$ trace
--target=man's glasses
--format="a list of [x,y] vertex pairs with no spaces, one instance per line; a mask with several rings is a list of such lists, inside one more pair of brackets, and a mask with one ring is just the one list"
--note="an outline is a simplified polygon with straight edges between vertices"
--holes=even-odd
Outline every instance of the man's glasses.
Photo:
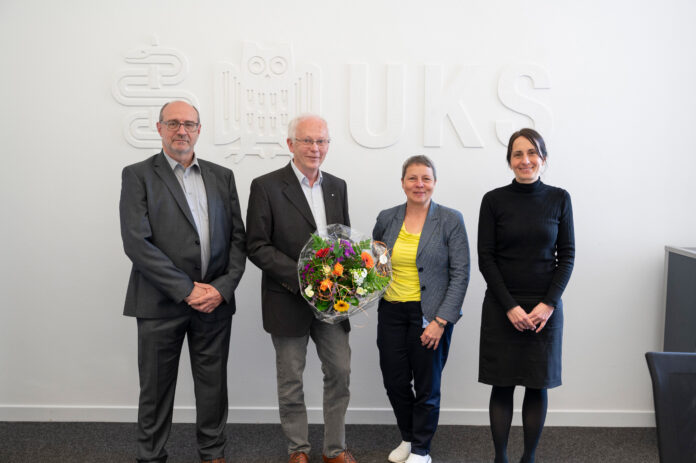
[[160,121],[161,124],[165,126],[168,130],[173,131],[178,131],[181,125],[183,125],[186,131],[190,133],[195,132],[198,128],[200,124],[196,122],[187,121],[185,122],[180,122],[176,120],[170,120],[168,121]]
[[320,139],[314,140],[310,138],[299,139],[295,138],[296,142],[305,146],[311,146],[316,143],[319,148],[326,146],[330,143],[331,139]]

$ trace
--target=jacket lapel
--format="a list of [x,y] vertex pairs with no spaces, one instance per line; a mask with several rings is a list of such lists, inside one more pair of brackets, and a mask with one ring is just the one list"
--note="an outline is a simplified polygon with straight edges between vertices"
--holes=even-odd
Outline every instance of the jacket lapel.
[[343,199],[338,191],[336,183],[332,179],[325,175],[322,181],[322,191],[324,203],[327,225],[338,223],[342,225],[344,221],[343,208]]
[[428,242],[431,238],[434,232],[438,225],[439,219],[439,214],[437,214],[437,210],[438,206],[432,199],[429,209],[421,234],[418,247],[417,255],[419,255],[426,246]]
[[284,179],[286,184],[283,189],[283,193],[289,201],[312,226],[315,230],[317,228],[312,214],[299,182],[289,163],[284,170]]
[[195,222],[181,187],[167,160],[164,158],[165,154],[162,152],[154,158],[153,165],[155,173],[160,177],[167,187],[184,215],[195,229]]
[[212,247],[215,242],[212,235],[215,229],[215,225],[220,209],[220,201],[225,199],[219,197],[216,177],[210,168],[202,166],[199,159],[199,166],[201,169],[201,175],[203,179],[208,205],[208,220],[210,237],[211,253],[212,255]]
[[404,222],[405,216],[406,204],[401,204],[397,210],[391,221],[387,226],[386,231],[384,235],[384,241],[387,246],[392,251],[394,246]]

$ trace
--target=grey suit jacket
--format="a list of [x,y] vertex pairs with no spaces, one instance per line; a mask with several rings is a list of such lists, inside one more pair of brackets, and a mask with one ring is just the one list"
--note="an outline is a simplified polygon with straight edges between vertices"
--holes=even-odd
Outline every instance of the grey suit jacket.
[[[421,288],[421,305],[424,317],[430,322],[437,316],[455,324],[461,316],[461,309],[469,281],[470,264],[468,239],[462,215],[459,211],[442,206],[432,201],[421,233],[416,258]],[[380,212],[373,230],[373,239],[385,242],[389,249],[393,249],[405,217],[406,205],[403,204]]]
[[[308,333],[313,319],[312,309],[300,294],[297,266],[299,255],[304,245],[317,228],[300,184],[290,164],[284,167],[255,179],[251,182],[247,219],[247,251],[250,260],[262,270],[262,304],[263,326],[266,331],[277,336],[302,336]],[[337,223],[350,226],[348,210],[346,183],[341,179],[322,171],[322,186],[327,224]],[[346,320],[343,324],[347,331],[350,325]]]
[[125,252],[133,264],[125,300],[124,315],[146,318],[165,318],[183,315],[193,310],[183,301],[193,288],[193,281],[202,281],[215,287],[225,300],[210,314],[196,313],[203,318],[212,320],[230,317],[235,311],[234,292],[242,276],[245,266],[245,234],[234,177],[231,170],[203,160],[198,160],[207,196],[211,254],[206,276],[201,277],[201,260],[199,236],[189,207],[181,187],[164,155],[161,151],[153,157],[123,168],[120,207],[121,232]]

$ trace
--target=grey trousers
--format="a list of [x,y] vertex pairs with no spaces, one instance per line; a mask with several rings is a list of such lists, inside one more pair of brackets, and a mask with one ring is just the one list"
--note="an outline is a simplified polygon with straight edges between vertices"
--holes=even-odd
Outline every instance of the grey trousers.
[[137,319],[138,335],[138,358],[140,381],[137,440],[137,462],[164,462],[168,459],[165,447],[171,429],[175,390],[179,363],[184,337],[188,340],[196,403],[196,431],[199,455],[202,460],[210,460],[223,457],[226,443],[225,427],[228,409],[227,380],[227,365],[229,352],[231,328],[231,318],[212,322],[203,321],[194,313],[185,316],[165,319]]
[[340,324],[332,325],[314,319],[309,334],[301,337],[284,337],[272,335],[276,356],[277,383],[280,419],[283,432],[289,441],[288,453],[299,452],[309,453],[311,448],[308,438],[308,422],[303,389],[303,374],[305,366],[308,341],[311,336],[315,344],[322,367],[324,387],[323,392],[324,437],[323,454],[332,459],[345,449],[345,415],[349,401],[349,382],[351,353],[349,343],[349,335]]

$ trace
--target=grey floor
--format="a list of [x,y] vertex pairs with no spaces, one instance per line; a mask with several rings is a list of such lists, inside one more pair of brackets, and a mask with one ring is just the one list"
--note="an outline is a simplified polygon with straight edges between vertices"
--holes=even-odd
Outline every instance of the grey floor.
[[[0,422],[0,463],[31,462],[78,462],[103,463],[134,462],[135,423],[46,423]],[[537,462],[600,463],[659,463],[655,428],[614,428],[546,427],[537,452]],[[287,459],[285,442],[278,424],[228,424],[227,429],[228,438],[227,463],[285,463]],[[493,462],[493,451],[488,427],[482,426],[440,426],[434,439],[431,453],[434,463]],[[395,426],[373,425],[349,425],[346,431],[348,445],[359,463],[386,462],[386,455],[400,440]],[[197,462],[194,424],[174,424],[168,446],[170,463]],[[310,456],[310,462],[321,463],[321,447],[322,429],[321,425],[310,425],[310,440],[314,448]],[[513,427],[510,438],[509,453],[510,463],[517,463],[521,454],[521,428]]]

